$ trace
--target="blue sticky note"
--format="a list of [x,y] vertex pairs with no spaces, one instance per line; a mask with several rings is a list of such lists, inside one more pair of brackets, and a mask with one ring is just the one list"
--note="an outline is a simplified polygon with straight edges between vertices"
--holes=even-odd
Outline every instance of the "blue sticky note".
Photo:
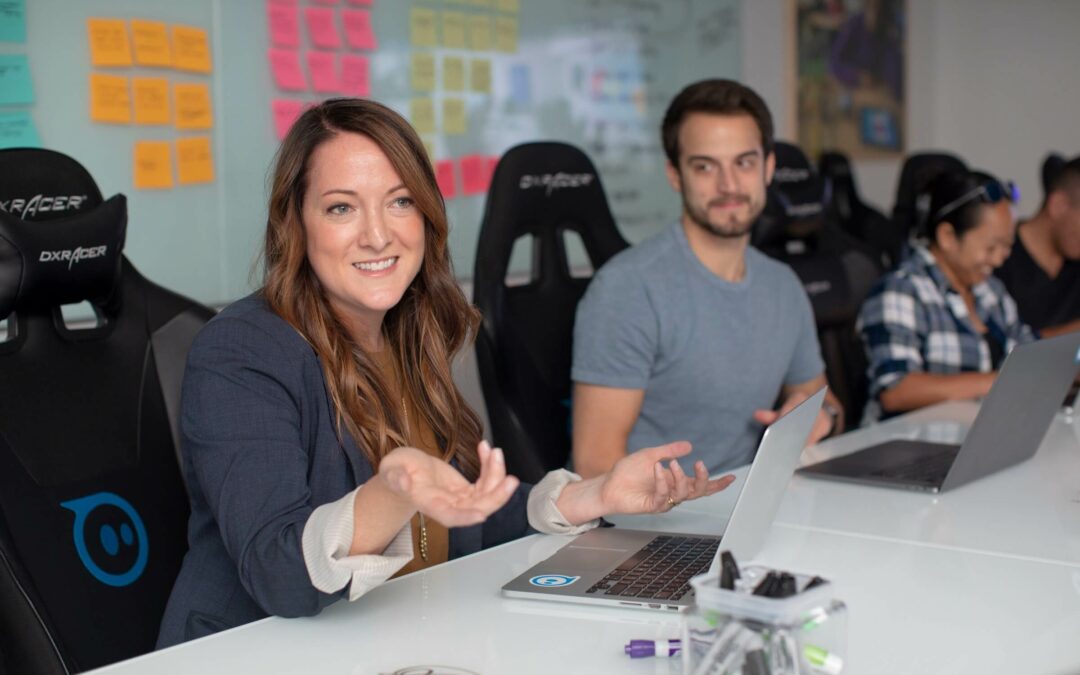
[[42,144],[39,136],[30,114],[25,111],[16,111],[12,112],[0,112],[0,149],[7,148],[30,147],[40,148]]
[[27,56],[22,54],[0,54],[0,105],[21,104],[29,104],[34,102],[33,86],[31,81],[29,64]]
[[531,100],[530,75],[529,67],[521,64],[516,64],[510,70],[510,97],[513,102],[524,105],[528,105]]
[[25,0],[0,0],[0,42],[15,42],[24,43],[26,39],[25,4]]

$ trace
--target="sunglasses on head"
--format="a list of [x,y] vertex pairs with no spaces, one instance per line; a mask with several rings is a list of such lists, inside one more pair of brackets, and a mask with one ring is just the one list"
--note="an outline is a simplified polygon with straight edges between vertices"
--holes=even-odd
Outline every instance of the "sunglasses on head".
[[1014,204],[1018,203],[1020,196],[1019,189],[1013,181],[999,182],[995,180],[986,182],[943,206],[937,211],[932,220],[939,221],[946,215],[966,204],[977,199],[987,204],[995,204],[1006,198]]

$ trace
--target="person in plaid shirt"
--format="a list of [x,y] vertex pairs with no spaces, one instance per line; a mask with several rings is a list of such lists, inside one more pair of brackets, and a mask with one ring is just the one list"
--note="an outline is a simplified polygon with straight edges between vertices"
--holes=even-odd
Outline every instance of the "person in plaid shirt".
[[911,256],[897,269],[879,280],[862,306],[857,325],[867,351],[870,394],[865,420],[873,421],[946,400],[985,397],[1006,354],[1018,344],[1037,339],[1032,330],[1020,320],[1015,303],[1000,280],[991,273],[1007,259],[1016,236],[1012,205],[1018,198],[1014,184],[1004,184],[986,173],[962,171],[943,174],[929,184],[930,204],[926,233],[927,244],[917,244]]

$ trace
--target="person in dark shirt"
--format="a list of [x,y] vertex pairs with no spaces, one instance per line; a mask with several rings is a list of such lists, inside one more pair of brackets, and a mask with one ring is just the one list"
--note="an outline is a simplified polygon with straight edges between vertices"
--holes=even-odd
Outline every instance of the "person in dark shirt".
[[1044,162],[1043,171],[1045,197],[1039,210],[1031,219],[1019,225],[1017,240],[1009,258],[996,272],[1016,302],[1022,320],[1047,337],[1080,329],[1080,156],[1066,162],[1058,155],[1052,155]]

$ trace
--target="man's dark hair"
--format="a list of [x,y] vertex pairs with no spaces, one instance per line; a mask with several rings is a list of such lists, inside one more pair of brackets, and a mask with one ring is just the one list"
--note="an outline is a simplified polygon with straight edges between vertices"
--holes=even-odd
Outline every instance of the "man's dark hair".
[[771,114],[763,99],[750,88],[735,81],[723,79],[710,79],[697,82],[686,87],[673,99],[666,112],[661,127],[661,137],[665,153],[673,166],[678,167],[678,136],[680,128],[686,117],[693,113],[704,113],[722,115],[749,115],[756,123],[760,132],[763,151],[766,157],[774,150],[774,128]]
[[1055,162],[1053,167],[1048,167],[1044,161],[1043,171],[1044,193],[1043,207],[1047,206],[1046,201],[1053,192],[1060,191],[1066,192],[1071,203],[1075,205],[1080,199],[1080,155],[1070,160]]

